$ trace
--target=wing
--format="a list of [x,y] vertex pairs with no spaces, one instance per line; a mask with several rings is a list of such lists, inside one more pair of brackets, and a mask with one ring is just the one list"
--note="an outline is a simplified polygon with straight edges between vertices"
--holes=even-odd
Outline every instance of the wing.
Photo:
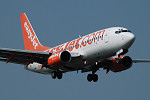
[[29,63],[33,62],[37,62],[43,64],[47,62],[47,60],[52,53],[46,52],[33,51],[25,50],[14,49],[4,48],[0,48],[0,61],[5,61],[7,63],[9,62],[19,64],[27,65]]
[[150,62],[150,60],[148,59],[133,59],[133,61],[132,59],[133,63],[140,63],[145,62],[143,63],[147,62]]

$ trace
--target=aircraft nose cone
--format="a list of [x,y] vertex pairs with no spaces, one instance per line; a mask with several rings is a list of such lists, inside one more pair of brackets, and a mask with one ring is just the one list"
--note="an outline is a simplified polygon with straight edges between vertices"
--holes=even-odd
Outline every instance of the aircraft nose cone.
[[133,43],[135,39],[135,35],[133,33],[129,32],[126,32],[121,35],[123,35],[123,39],[124,43],[123,41],[124,45],[124,48],[128,49],[129,48],[130,48]]
[[124,38],[126,42],[125,42],[127,47],[129,48],[133,43],[135,40],[135,35],[132,33],[129,32],[123,35],[126,36]]
[[133,43],[135,39],[135,35],[133,33],[129,33],[128,36],[130,41]]

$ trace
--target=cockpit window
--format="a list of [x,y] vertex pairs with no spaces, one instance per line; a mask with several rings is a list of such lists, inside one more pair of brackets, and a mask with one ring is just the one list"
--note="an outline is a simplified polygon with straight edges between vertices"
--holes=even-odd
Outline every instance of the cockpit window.
[[118,29],[120,30],[114,32],[117,34],[118,34],[122,32],[132,32],[129,30]]
[[122,32],[132,32],[129,30],[122,30]]
[[117,34],[121,33],[121,31],[115,31],[116,35]]

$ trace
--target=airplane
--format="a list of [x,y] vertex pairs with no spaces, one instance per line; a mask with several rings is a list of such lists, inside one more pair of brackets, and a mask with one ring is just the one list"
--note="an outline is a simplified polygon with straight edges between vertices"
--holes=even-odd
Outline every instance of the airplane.
[[38,39],[25,13],[21,13],[23,14],[20,14],[22,30],[23,34],[24,44],[25,50],[16,49],[4,48],[0,48],[0,61],[5,61],[3,62],[10,63],[21,64],[25,66],[25,69],[34,72],[42,74],[46,74],[50,75],[54,79],[59,78],[57,79],[62,79],[63,75],[63,73],[75,71],[81,71],[81,73],[89,72],[88,76],[87,74],[87,79],[90,83],[91,81],[96,82],[98,81],[98,75],[95,73],[101,68],[105,70],[106,70],[106,75],[109,71],[116,72],[120,72],[128,69],[131,68],[133,63],[146,62],[150,62],[150,60],[146,59],[132,59],[131,57],[124,55],[129,51],[127,50],[131,47],[135,40],[135,35],[129,30],[125,28],[121,27],[113,27],[97,31],[87,35],[83,36],[76,39],[57,46],[52,48],[50,47],[43,46]]

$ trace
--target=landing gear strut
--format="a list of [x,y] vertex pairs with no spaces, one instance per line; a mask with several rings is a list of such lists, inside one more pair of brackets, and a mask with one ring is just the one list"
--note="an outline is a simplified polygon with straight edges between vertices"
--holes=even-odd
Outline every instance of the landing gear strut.
[[58,79],[62,79],[63,73],[60,71],[56,71],[58,72],[54,71],[52,74],[52,78],[55,79],[56,79],[57,76]]
[[98,75],[96,74],[88,74],[87,79],[89,82],[94,81],[92,82],[97,82],[98,80]]
[[92,82],[97,82],[98,80],[98,76],[99,75],[95,74],[97,70],[98,70],[100,69],[96,66],[98,66],[98,62],[96,62],[95,65],[92,66],[92,74],[88,74],[87,79],[89,82],[94,81]]

